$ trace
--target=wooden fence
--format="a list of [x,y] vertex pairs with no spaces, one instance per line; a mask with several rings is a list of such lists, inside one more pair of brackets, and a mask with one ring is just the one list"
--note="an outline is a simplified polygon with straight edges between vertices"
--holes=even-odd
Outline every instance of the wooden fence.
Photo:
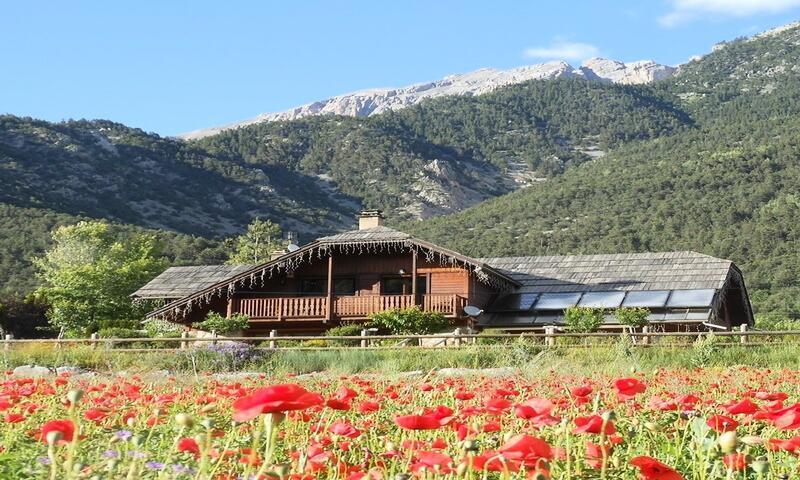
[[[800,345],[800,330],[782,331],[766,331],[742,329],[735,331],[695,332],[651,332],[646,330],[638,332],[613,332],[575,333],[557,330],[553,327],[547,327],[543,333],[525,332],[516,334],[510,333],[475,334],[460,328],[451,333],[423,335],[376,335],[369,330],[362,330],[359,336],[280,336],[273,330],[268,337],[223,337],[212,334],[204,337],[190,337],[187,331],[179,338],[99,338],[95,333],[91,338],[71,339],[14,339],[10,334],[0,341],[3,351],[9,352],[16,346],[23,346],[27,344],[44,344],[59,348],[83,345],[123,352],[140,352],[189,350],[195,346],[241,342],[266,350],[302,350],[355,349],[459,348],[466,346],[500,346],[523,342],[548,348],[585,348],[614,345],[615,341],[627,335],[633,347],[691,347],[698,338],[712,336],[716,338],[730,338],[728,342],[720,342],[718,346],[757,346]],[[303,345],[307,341],[325,342],[324,346]],[[142,348],[147,344],[152,348]]]

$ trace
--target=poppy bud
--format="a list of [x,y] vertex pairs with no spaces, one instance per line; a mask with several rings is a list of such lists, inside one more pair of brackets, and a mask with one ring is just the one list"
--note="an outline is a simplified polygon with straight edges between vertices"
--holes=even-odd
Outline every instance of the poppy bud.
[[720,435],[718,439],[718,443],[722,452],[725,453],[731,453],[735,451],[738,445],[738,439],[737,435],[735,431],[728,431]]
[[477,441],[473,440],[466,440],[468,441],[464,441],[463,446],[464,450],[468,452],[475,452],[479,450],[479,446]]
[[200,413],[206,414],[209,413],[213,412],[215,409],[215,405],[211,404],[207,404],[209,405],[205,405],[200,409]]
[[614,411],[606,411],[601,416],[604,422],[608,422],[616,419],[616,415]]
[[470,466],[466,463],[461,463],[460,462],[456,468],[456,475],[459,477],[465,476],[467,474],[469,467]]
[[393,442],[389,441],[388,440],[385,444],[385,449],[387,452],[391,452],[395,451],[395,445]]
[[750,466],[756,473],[763,474],[769,472],[769,463],[765,457],[759,457],[754,461],[752,462]]
[[52,431],[48,432],[45,438],[47,442],[47,444],[52,446],[53,445],[57,444],[63,437],[63,436],[62,432],[58,431]]
[[204,418],[201,422],[201,425],[205,428],[210,430],[214,427],[214,423],[213,419],[208,418]]
[[192,428],[194,424],[193,418],[187,414],[183,413],[179,413],[175,415],[175,420],[178,425],[185,428]]
[[275,466],[275,473],[280,477],[278,478],[283,478],[287,476],[289,474],[290,470],[290,466],[287,464],[279,464]]
[[74,390],[70,390],[67,394],[67,400],[71,403],[69,404],[75,405],[80,401],[83,395],[83,391],[78,389]]
[[136,423],[136,421],[135,417],[130,417],[126,419],[126,425],[129,427],[134,427]]
[[410,474],[406,473],[399,473],[395,475],[394,480],[409,480],[413,477]]
[[751,446],[756,445],[760,445],[764,443],[764,439],[759,436],[752,435],[748,435],[740,438],[739,441],[744,444],[747,445]]

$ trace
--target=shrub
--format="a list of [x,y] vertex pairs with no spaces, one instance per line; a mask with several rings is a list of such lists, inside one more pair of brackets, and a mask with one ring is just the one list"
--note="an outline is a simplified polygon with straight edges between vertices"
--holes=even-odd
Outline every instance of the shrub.
[[635,328],[640,328],[647,325],[649,322],[648,318],[650,313],[648,309],[636,307],[635,308],[629,307],[623,307],[615,309],[615,317],[618,323],[632,329]]
[[370,315],[369,320],[369,326],[398,335],[425,334],[437,333],[452,324],[442,313],[422,311],[419,307],[415,306],[404,310],[399,309],[395,309],[377,313]]
[[114,327],[104,328],[97,331],[98,337],[103,338],[148,338],[148,334],[139,330],[126,328]]
[[564,310],[564,320],[567,328],[570,332],[581,333],[589,333],[597,331],[603,323],[604,319],[604,310],[597,308],[572,306]]
[[[326,336],[342,337],[351,336],[359,336],[364,325],[354,323],[352,324],[346,324],[328,329],[325,333]],[[360,344],[360,340],[350,340],[345,339],[341,340],[330,341],[331,344],[345,346],[357,346]]]
[[782,315],[772,313],[774,314],[758,315],[756,318],[755,326],[757,329],[766,330],[784,331],[791,330],[800,330],[800,320],[792,319],[786,317]]
[[249,319],[248,315],[236,314],[229,318],[221,315],[215,312],[210,312],[204,321],[193,324],[194,327],[198,329],[211,332],[212,331],[222,335],[243,330],[247,328],[249,324]]
[[148,319],[143,322],[142,325],[150,337],[167,337],[180,336],[180,334],[183,330],[184,326],[179,324],[159,319]]

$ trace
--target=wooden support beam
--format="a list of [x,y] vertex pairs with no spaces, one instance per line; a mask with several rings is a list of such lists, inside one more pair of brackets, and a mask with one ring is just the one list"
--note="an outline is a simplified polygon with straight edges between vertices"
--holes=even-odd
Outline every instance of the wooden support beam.
[[328,259],[327,284],[327,294],[326,311],[326,315],[325,322],[330,322],[332,318],[333,308],[333,257],[332,252]]
[[227,318],[231,318],[234,312],[234,296],[232,295],[228,297],[227,309],[226,316]]
[[411,271],[412,279],[411,283],[413,299],[413,304],[416,305],[417,303],[417,254],[416,250],[412,250],[412,267]]

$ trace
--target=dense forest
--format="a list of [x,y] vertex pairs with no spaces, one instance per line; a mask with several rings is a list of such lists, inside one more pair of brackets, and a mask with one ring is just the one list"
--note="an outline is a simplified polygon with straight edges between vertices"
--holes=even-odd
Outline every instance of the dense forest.
[[730,258],[742,266],[758,311],[787,313],[800,311],[797,251],[800,229],[794,225],[800,209],[800,32],[798,28],[730,42],[706,56],[682,66],[677,76],[646,86],[621,86],[577,79],[526,82],[476,97],[443,97],[402,110],[365,118],[309,117],[294,121],[255,124],[191,142],[168,139],[108,121],[70,121],[56,124],[11,116],[0,116],[0,291],[25,293],[35,285],[29,258],[44,251],[52,227],[86,218],[107,218],[134,230],[158,230],[170,263],[203,263],[225,259],[220,240],[242,230],[255,217],[274,220],[286,230],[300,232],[302,241],[351,226],[355,212],[363,206],[387,210],[392,222],[423,237],[474,255],[569,253],[689,249]]

